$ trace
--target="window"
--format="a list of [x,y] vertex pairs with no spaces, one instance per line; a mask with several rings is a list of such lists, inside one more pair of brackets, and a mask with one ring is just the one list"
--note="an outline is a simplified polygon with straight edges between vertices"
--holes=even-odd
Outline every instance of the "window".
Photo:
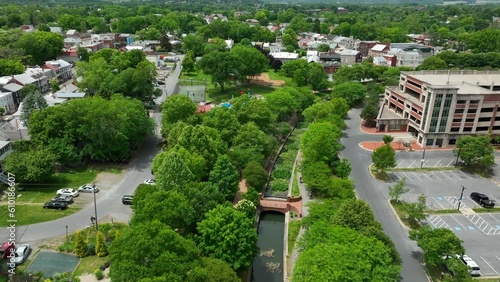
[[464,127],[463,132],[471,132],[472,131],[472,127]]
[[464,113],[464,109],[456,109],[455,112],[455,114],[462,113]]
[[463,120],[461,119],[453,119],[453,122],[460,122]]
[[457,100],[457,104],[466,104],[466,100]]
[[481,113],[488,112],[493,112],[494,108],[482,108],[481,111]]
[[493,126],[493,128],[491,129],[496,130],[500,130],[500,126]]
[[489,129],[489,127],[487,126],[485,127],[478,127],[477,126],[476,131],[488,131]]
[[470,104],[479,104],[479,100],[470,100]]
[[427,139],[426,144],[428,146],[432,146],[434,143],[434,139]]
[[495,117],[495,121],[500,121],[500,116],[496,116],[498,117]]
[[468,118],[464,121],[467,122],[474,122],[474,118]]
[[487,122],[491,121],[491,117],[480,117],[478,120],[478,122]]
[[477,109],[468,109],[468,112],[466,113],[476,113],[477,111]]

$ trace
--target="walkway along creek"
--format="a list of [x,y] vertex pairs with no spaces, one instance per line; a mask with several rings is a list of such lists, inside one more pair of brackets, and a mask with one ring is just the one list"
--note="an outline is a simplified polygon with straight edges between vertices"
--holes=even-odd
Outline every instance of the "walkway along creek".
[[288,281],[287,277],[288,231],[288,224],[291,211],[301,216],[302,212],[302,199],[300,196],[296,198],[291,198],[292,185],[294,178],[297,161],[294,162],[289,184],[288,195],[285,197],[272,197],[270,192],[269,182],[279,156],[283,151],[285,145],[296,127],[294,127],[278,150],[270,171],[268,182],[260,195],[260,204],[257,213],[257,221],[258,239],[257,243],[258,251],[254,260],[251,275],[251,281],[256,282],[279,282]]

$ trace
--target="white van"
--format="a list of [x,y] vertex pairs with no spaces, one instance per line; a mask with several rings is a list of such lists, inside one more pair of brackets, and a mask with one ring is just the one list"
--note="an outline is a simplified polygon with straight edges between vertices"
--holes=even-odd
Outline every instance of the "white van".
[[471,258],[466,255],[464,255],[461,257],[461,261],[468,267],[470,275],[473,276],[479,276],[481,275],[479,266],[478,266],[476,262],[474,262]]

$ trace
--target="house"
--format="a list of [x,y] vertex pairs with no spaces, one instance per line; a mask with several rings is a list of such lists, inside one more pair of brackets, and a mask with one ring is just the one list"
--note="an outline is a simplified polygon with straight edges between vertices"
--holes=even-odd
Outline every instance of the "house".
[[234,40],[230,39],[226,39],[228,40],[225,40],[226,45],[228,49],[232,49],[232,48],[234,45]]
[[368,56],[373,57],[382,56],[386,54],[390,49],[389,45],[387,44],[377,44],[371,48],[368,53]]
[[12,152],[11,142],[7,140],[7,141],[2,140],[1,142],[0,140],[0,165],[2,168],[1,172],[2,171],[3,173],[3,168],[2,163],[5,158]]
[[408,43],[391,43],[390,46],[391,50],[393,48],[401,49],[405,51],[416,51],[414,50],[420,51],[424,59],[432,56],[435,55],[435,47],[423,45],[424,44]]
[[284,50],[285,50],[284,46],[280,43],[270,43],[268,47],[271,54],[272,53],[278,53],[283,51]]
[[346,49],[340,49],[335,51],[336,53],[340,55],[340,63],[343,65],[352,65],[356,63],[361,63],[363,58],[363,56],[361,52],[356,50]]
[[251,27],[253,27],[261,24],[260,23],[258,20],[254,19],[247,19],[245,22]]
[[221,14],[212,14],[210,15],[205,17],[205,21],[209,24],[213,21],[218,19],[222,21],[228,22],[228,18],[225,16]]
[[[13,82],[22,86],[24,86],[32,84],[36,86],[38,86],[37,83],[37,81],[28,74],[24,73],[23,74],[15,75],[13,77]],[[41,91],[41,89],[39,88],[37,89]]]
[[331,40],[331,43],[337,45],[333,48],[340,48],[356,50],[358,48],[359,40],[355,39],[353,36],[349,37],[339,36],[337,36]]
[[12,95],[12,92],[4,92],[0,91],[0,108],[3,108],[4,110],[4,114],[9,114],[14,113],[17,109],[14,103]]
[[50,31],[50,32],[60,34],[61,34],[62,36],[63,32],[61,27],[49,27]]
[[314,50],[308,50],[306,53],[306,58],[308,62],[316,62],[316,63],[320,61],[318,54],[318,51]]
[[71,68],[71,64],[61,59],[59,59],[55,61],[46,61],[45,63],[42,67],[42,69],[49,69],[55,71],[56,75],[55,77],[57,78],[60,83],[64,82],[70,79],[71,79],[72,75]]
[[278,52],[276,53],[272,53],[268,54],[270,55],[276,60],[278,60],[284,63],[288,61],[295,60],[299,58],[299,54],[295,53],[285,52]]
[[234,11],[233,17],[236,18],[246,15],[250,15],[251,13],[247,11],[236,11],[235,13]]
[[34,26],[32,25],[23,25],[21,26],[21,30],[22,30],[26,32],[32,32],[36,30]]
[[372,48],[380,42],[376,41],[360,41],[358,47],[358,51],[360,51],[364,57],[367,57],[370,50]]
[[93,44],[98,43],[102,44],[102,48],[113,48],[115,47],[115,43],[119,42],[119,34],[111,33],[106,33],[102,34],[92,34],[91,37],[91,43]]
[[3,84],[0,83],[0,90],[11,93],[12,99],[14,106],[14,113],[18,109],[21,102],[22,102],[21,93],[20,93],[23,86],[20,85],[9,81],[9,83]]
[[331,74],[335,73],[341,65],[341,55],[336,53],[330,52],[319,53],[319,58],[320,62],[323,66],[324,69],[326,73]]
[[383,104],[379,111],[377,119],[377,131],[384,132],[398,131],[408,132],[416,137],[417,143],[428,148],[437,147],[445,147],[455,144],[460,137],[470,135],[483,135],[500,136],[500,117],[498,113],[500,109],[500,71],[449,70],[401,72],[398,86],[386,87]]
[[59,99],[69,100],[76,99],[81,99],[85,97],[86,93],[82,92],[73,92],[75,93],[68,92],[61,91],[54,93],[54,98]]
[[82,38],[81,35],[78,31],[74,30],[68,30],[65,35],[64,41],[64,45],[67,49],[68,48],[75,46],[79,46],[82,42]]
[[43,69],[39,67],[28,67],[25,72],[25,73],[29,75],[36,80],[36,82],[38,89],[40,89],[41,93],[44,93],[49,90],[50,86],[50,79],[55,78],[56,74],[54,70],[50,69]]
[[424,59],[422,52],[418,50],[405,51],[405,50],[397,48],[393,48],[386,54],[391,55],[393,55],[397,57],[397,66],[405,66],[415,68],[419,66],[419,65],[423,63]]
[[337,13],[340,14],[348,13],[350,12],[349,9],[341,7],[338,7],[337,9]]

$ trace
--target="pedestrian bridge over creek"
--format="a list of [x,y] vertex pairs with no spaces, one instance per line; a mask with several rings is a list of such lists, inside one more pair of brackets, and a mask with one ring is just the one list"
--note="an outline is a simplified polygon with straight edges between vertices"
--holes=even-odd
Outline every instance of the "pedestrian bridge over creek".
[[261,212],[268,211],[274,211],[282,213],[293,212],[299,215],[299,217],[302,217],[302,198],[301,196],[293,198],[289,196],[285,199],[286,198],[268,197],[263,197],[260,193],[259,197],[260,203],[258,208]]

